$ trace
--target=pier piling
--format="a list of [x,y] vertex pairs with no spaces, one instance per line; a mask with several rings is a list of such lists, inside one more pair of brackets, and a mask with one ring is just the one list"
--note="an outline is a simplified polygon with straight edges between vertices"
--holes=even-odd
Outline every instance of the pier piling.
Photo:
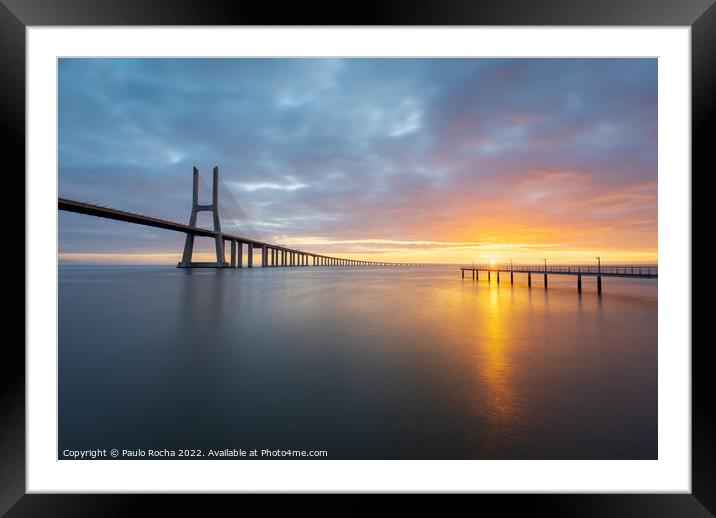
[[501,273],[510,273],[510,284],[514,286],[514,272],[527,274],[528,289],[532,287],[532,274],[543,275],[544,289],[548,289],[548,275],[569,275],[577,277],[577,293],[582,294],[582,278],[585,274],[589,277],[596,277],[597,287],[597,293],[602,296],[602,277],[658,279],[658,267],[651,267],[614,266],[604,267],[600,264],[597,268],[581,265],[566,265],[546,266],[525,265],[516,267],[510,262],[509,267],[504,267],[492,265],[486,265],[467,267],[460,267],[461,277],[465,279],[465,270],[471,270],[473,280],[479,280],[479,271],[487,272],[488,283],[491,280],[493,270],[497,275],[496,283],[499,287]]

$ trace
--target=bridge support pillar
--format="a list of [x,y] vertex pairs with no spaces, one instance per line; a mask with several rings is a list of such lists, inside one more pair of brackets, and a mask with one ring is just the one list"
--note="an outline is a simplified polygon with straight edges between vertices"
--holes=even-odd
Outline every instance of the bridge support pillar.
[[243,266],[243,245],[244,244],[239,241],[236,242],[237,248],[237,268],[242,268]]
[[491,272],[492,271],[488,270],[488,282],[491,282]]
[[577,287],[578,293],[581,293],[582,291],[582,281],[581,274],[578,274],[577,277]]
[[599,295],[603,294],[602,293],[602,280],[601,276],[597,276],[597,290]]
[[176,266],[180,268],[205,267],[222,268],[231,266],[226,262],[224,250],[224,242],[221,230],[218,208],[218,167],[213,167],[213,182],[212,203],[209,205],[199,205],[198,201],[199,173],[198,169],[194,166],[193,171],[192,206],[189,225],[196,228],[196,223],[198,212],[207,211],[213,213],[213,219],[216,260],[215,262],[192,262],[195,235],[187,233],[182,259]]
[[236,242],[235,240],[231,240],[230,247],[230,262],[231,268],[235,268],[236,266]]
[[499,286],[500,280],[500,271],[497,271],[497,283]]
[[510,280],[512,286],[514,283],[514,273],[512,272],[510,272]]
[[249,268],[253,268],[253,255],[254,257],[253,242],[252,244],[251,242],[247,244],[247,267]]
[[531,273],[528,273],[528,287],[531,287],[532,283],[531,282]]
[[547,275],[545,272],[544,277],[544,288],[546,289],[548,286]]

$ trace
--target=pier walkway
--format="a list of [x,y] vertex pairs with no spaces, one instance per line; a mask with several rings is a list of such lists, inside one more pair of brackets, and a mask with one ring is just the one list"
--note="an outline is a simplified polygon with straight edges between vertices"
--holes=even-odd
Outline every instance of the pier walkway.
[[514,284],[514,274],[527,274],[528,287],[532,287],[532,275],[543,276],[544,287],[548,288],[548,275],[567,275],[576,276],[578,293],[582,291],[582,276],[597,277],[597,290],[601,295],[602,289],[602,277],[614,277],[648,279],[658,278],[658,266],[631,265],[609,266],[561,265],[554,266],[540,265],[520,265],[506,264],[504,265],[476,265],[468,267],[460,267],[462,278],[465,279],[465,272],[471,272],[473,280],[479,280],[480,271],[486,273],[488,281],[492,280],[492,275],[496,273],[496,282],[500,284],[500,274],[509,274],[509,282]]

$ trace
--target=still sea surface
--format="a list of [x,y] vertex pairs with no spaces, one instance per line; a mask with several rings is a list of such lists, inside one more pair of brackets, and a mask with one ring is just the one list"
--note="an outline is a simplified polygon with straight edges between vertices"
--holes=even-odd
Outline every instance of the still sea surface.
[[182,270],[170,267],[61,266],[59,272],[59,458],[65,449],[186,449],[301,450],[324,450],[330,459],[640,459],[657,458],[657,280],[604,279],[604,296],[597,296],[594,278],[585,277],[582,296],[576,292],[576,277],[550,276],[547,291],[537,275],[530,290],[525,275],[515,275],[515,282],[462,279],[457,266],[413,268],[343,267],[306,267],[229,270]]

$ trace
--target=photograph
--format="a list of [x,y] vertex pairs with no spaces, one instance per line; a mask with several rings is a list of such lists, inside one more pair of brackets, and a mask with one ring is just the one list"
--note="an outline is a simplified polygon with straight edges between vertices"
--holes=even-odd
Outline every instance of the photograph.
[[660,60],[652,57],[57,57],[56,65],[57,149],[57,461],[263,460],[659,460],[659,126]]

